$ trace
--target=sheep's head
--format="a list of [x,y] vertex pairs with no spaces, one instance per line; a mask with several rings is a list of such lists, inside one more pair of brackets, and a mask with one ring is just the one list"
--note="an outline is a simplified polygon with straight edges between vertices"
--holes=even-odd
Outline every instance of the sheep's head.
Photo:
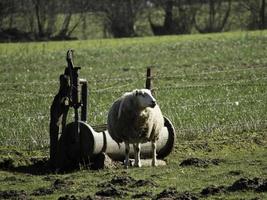
[[156,105],[156,101],[154,97],[152,95],[150,90],[146,89],[137,89],[139,90],[135,90],[134,93],[137,99],[137,101],[140,107],[143,108],[149,107],[154,108]]

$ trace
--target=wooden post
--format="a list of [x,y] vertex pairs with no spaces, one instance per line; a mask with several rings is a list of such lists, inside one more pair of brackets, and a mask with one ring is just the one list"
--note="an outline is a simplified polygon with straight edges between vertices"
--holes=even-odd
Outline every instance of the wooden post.
[[148,89],[152,91],[153,90],[152,85],[152,71],[151,67],[149,67],[147,68],[146,81],[146,89]]
[[87,82],[85,79],[80,79],[81,89],[81,121],[86,122],[87,122],[87,96],[88,94],[87,87],[88,89]]

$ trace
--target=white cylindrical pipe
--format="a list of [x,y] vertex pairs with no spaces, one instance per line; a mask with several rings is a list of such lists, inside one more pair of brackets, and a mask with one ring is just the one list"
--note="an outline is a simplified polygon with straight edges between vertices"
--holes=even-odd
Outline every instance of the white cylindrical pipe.
[[[66,126],[64,133],[60,139],[62,144],[60,148],[66,149],[59,152],[64,152],[67,154],[66,157],[74,161],[80,160],[80,161],[89,159],[101,153],[105,153],[114,160],[123,160],[125,153],[125,143],[118,144],[113,140],[107,131],[100,132],[96,132],[90,125],[84,122],[79,122],[80,130],[79,134],[75,133],[74,128],[75,130],[74,121]],[[173,126],[170,121],[166,117],[165,120],[164,128],[160,131],[159,138],[157,141],[157,150],[158,158],[163,158],[169,155],[174,147],[175,139],[175,132]],[[152,143],[149,142],[141,144],[141,158],[151,158],[152,154],[152,149],[151,144]],[[131,144],[130,152],[130,156],[134,157],[133,156],[133,148]]]

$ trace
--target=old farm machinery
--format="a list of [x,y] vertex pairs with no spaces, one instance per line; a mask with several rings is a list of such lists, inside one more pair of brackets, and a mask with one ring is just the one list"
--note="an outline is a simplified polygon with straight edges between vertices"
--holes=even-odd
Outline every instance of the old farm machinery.
[[[108,158],[114,161],[123,161],[124,158],[125,148],[124,144],[118,145],[111,137],[105,127],[100,130],[95,130],[87,121],[88,87],[86,79],[79,79],[79,73],[80,67],[75,67],[73,61],[73,51],[68,49],[66,58],[67,62],[67,66],[63,74],[60,75],[59,80],[60,83],[59,90],[54,99],[50,109],[50,164],[53,169],[71,169],[83,165],[92,168],[101,168],[105,167],[105,160]],[[163,159],[171,153],[175,142],[175,130],[170,120],[164,117],[165,122],[163,128],[160,133],[159,139],[157,142],[157,155],[158,159]],[[142,159],[147,159],[151,157],[151,147],[150,143],[145,143],[141,145],[142,150],[141,155]],[[151,89],[151,81],[152,81],[151,68],[147,68],[146,88]],[[72,108],[74,112],[74,118],[69,124],[67,118],[70,108]],[[130,155],[134,155],[132,151]]]

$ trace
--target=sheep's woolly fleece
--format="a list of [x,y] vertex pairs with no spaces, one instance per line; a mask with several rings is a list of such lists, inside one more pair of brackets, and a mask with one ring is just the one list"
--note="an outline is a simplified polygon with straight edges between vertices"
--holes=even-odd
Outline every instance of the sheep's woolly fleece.
[[126,93],[116,100],[113,104],[109,112],[108,117],[108,130],[112,138],[118,143],[124,142],[133,143],[143,143],[149,141],[155,141],[158,139],[160,130],[161,130],[164,124],[164,120],[161,111],[150,91],[146,89],[142,89],[136,90]]

